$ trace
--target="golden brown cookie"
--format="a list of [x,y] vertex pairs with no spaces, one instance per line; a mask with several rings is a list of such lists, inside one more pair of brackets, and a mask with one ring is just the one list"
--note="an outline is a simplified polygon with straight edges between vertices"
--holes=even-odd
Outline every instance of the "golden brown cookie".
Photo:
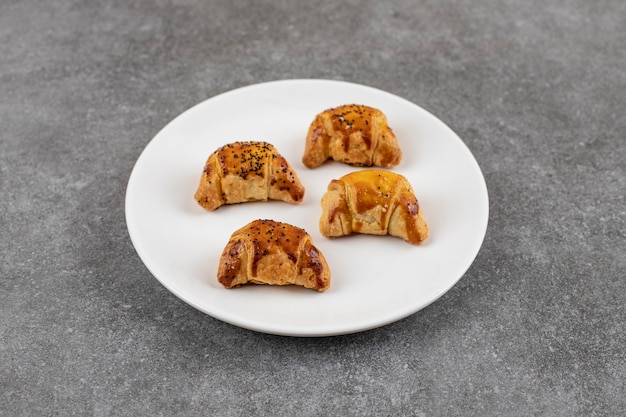
[[421,210],[411,185],[404,176],[390,171],[375,169],[369,169],[350,173],[338,179],[332,179],[321,201],[322,213],[320,220],[320,232],[327,237],[338,237],[358,233],[397,236],[412,244],[418,244],[428,237],[428,225],[422,217]]
[[330,287],[331,271],[322,253],[313,245],[311,237],[304,229],[285,223],[269,220],[255,220],[233,233],[220,258],[217,276],[219,282],[227,288],[231,288],[246,284],[289,285],[297,285],[323,292]]
[[225,204],[233,204],[254,201],[281,200],[293,204],[302,202],[305,190],[295,171],[284,157],[280,155],[274,146],[266,142],[245,141],[231,143],[221,147],[211,154],[206,163],[197,189],[194,197],[201,206],[208,210],[214,210]]
[[307,167],[314,168],[331,159],[355,166],[369,166],[390,167],[398,165],[402,157],[402,153],[395,135],[387,123],[387,118],[380,110],[363,105],[351,104],[329,109],[317,115],[309,128],[306,139],[305,150],[302,160]]

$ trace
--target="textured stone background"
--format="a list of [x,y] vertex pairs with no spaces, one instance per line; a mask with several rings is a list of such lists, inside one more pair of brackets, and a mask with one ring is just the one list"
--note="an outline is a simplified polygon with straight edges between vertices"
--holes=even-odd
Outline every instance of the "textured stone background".
[[[622,1],[407,0],[334,2],[147,0],[132,1],[25,0],[0,2],[0,416],[276,415],[295,416],[624,416],[626,408],[626,275],[626,3]],[[264,335],[225,324],[188,307],[159,284],[142,265],[129,240],[124,217],[124,193],[133,164],[148,141],[169,121],[197,102],[236,87],[283,78],[330,78],[372,85],[408,99],[436,114],[465,140],[483,169],[490,195],[490,222],[483,248],[465,277],[439,301],[402,321],[364,333],[329,338],[303,339]]]

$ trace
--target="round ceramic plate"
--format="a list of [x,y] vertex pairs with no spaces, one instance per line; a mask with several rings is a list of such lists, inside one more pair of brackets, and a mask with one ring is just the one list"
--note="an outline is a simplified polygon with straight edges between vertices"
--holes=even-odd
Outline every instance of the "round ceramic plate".
[[[132,242],[144,264],[167,289],[187,303],[211,316],[240,327],[273,334],[297,336],[328,336],[362,331],[390,323],[417,312],[443,295],[460,279],[476,257],[485,235],[488,219],[488,195],[484,179],[476,160],[461,139],[441,121],[417,105],[395,95],[363,85],[327,80],[286,80],[248,86],[213,97],[186,111],[171,122],[152,139],[138,159],[129,180],[126,196],[126,220]],[[320,200],[331,180],[357,169],[331,160],[316,169],[308,169],[301,162],[307,129],[317,113],[332,107],[351,103],[365,104],[383,110],[402,147],[403,159],[393,170],[405,176],[413,186],[424,217],[430,227],[430,236],[417,247],[395,237],[359,235],[333,239],[322,237],[317,226],[321,212]],[[252,285],[226,290],[216,279],[219,257],[232,232],[255,219],[273,219],[303,228],[313,237],[313,242],[325,256],[332,272],[331,288],[322,293],[295,286],[283,287]],[[223,206],[212,212],[203,210],[193,198],[207,157],[221,145],[240,140],[262,140],[272,143],[294,168],[306,189],[304,200],[299,206],[276,201]]]

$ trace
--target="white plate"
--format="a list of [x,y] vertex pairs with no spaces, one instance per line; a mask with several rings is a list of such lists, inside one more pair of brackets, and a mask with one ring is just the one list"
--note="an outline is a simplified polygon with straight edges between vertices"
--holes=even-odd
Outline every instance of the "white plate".
[[[443,295],[462,277],[477,255],[485,234],[488,220],[488,196],[484,178],[474,157],[459,137],[441,121],[415,104],[384,91],[352,83],[324,80],[285,80],[253,85],[228,92],[202,102],[177,117],[156,135],[141,154],[130,176],[126,197],[126,220],[131,239],[141,259],[154,276],[171,292],[192,306],[216,318],[241,327],[267,333],[296,336],[328,336],[362,331],[390,323],[417,312]],[[330,240],[319,233],[320,200],[330,180],[357,169],[331,161],[311,171],[301,163],[307,129],[316,114],[328,108],[347,103],[365,104],[383,110],[399,141],[404,155],[400,165],[393,169],[408,178],[414,188],[430,230],[430,237],[419,246],[413,246],[398,238],[358,235]],[[302,227],[312,236],[314,244],[324,253],[332,272],[331,288],[323,293],[298,287],[248,286],[227,291],[216,281],[218,258],[233,231],[257,218],[273,219]],[[296,170],[306,189],[304,201],[296,206],[277,201],[223,206],[213,212],[203,210],[193,198],[206,159],[218,146],[238,140],[264,140],[272,143]]]

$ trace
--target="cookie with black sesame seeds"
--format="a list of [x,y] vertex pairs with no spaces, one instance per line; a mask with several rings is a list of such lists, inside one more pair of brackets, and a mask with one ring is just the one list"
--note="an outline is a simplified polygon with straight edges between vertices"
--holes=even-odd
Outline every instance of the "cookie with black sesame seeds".
[[388,125],[386,116],[381,110],[368,106],[356,104],[348,104],[323,111],[317,115],[309,127],[305,143],[305,149],[302,160],[308,168],[315,168],[330,159],[354,166],[375,166],[388,168],[398,165],[402,157],[402,152],[395,134]]
[[218,268],[217,279],[226,288],[232,288],[247,284],[284,285],[296,285],[322,292],[330,288],[331,272],[323,253],[312,243],[312,237],[303,229],[287,223],[266,219],[259,219],[251,222],[236,231],[232,234],[221,255]]
[[214,151],[208,158],[203,169],[199,183],[194,196],[199,205],[208,210],[212,211],[225,204],[234,204],[255,201],[280,200],[293,204],[298,204],[303,200],[305,189],[296,172],[289,163],[277,150],[272,144],[264,141],[237,141],[223,146]]

